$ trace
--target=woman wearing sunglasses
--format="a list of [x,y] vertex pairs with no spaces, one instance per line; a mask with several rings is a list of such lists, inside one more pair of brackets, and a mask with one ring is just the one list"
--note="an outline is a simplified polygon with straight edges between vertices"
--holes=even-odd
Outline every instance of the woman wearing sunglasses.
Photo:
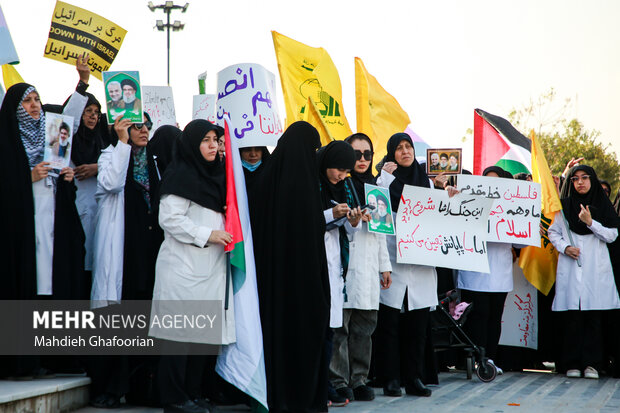
[[[135,123],[119,117],[115,120],[112,132],[112,139],[118,138],[118,142],[104,149],[98,161],[97,189],[96,196],[98,207],[94,246],[93,279],[91,298],[93,307],[98,308],[125,300],[148,300],[152,298],[155,275],[155,265],[158,252],[163,239],[163,232],[158,223],[159,192],[160,182],[151,146],[148,137],[152,124],[148,114],[144,112],[144,123]],[[119,405],[120,398],[128,392],[129,364],[128,358],[120,355],[107,358],[89,372],[93,381],[91,388],[91,404],[98,407],[114,407]]]
[[[618,216],[602,187],[593,168],[586,165],[577,165],[570,170],[562,187],[561,196],[563,211],[556,213],[555,219],[548,232],[550,241],[560,253],[558,261],[555,289],[555,297],[551,310],[563,313],[564,346],[562,354],[567,376],[573,378],[582,377],[596,379],[603,360],[602,310],[616,309],[620,308],[620,300],[613,273],[607,244],[612,242],[617,238],[619,225]],[[562,212],[568,223],[568,231],[562,216]]]

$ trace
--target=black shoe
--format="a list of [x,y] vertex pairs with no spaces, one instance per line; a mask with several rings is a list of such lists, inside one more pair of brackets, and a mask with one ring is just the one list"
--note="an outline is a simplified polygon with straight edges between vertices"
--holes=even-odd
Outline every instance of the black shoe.
[[209,413],[208,409],[202,407],[190,400],[188,400],[183,403],[171,404],[164,406],[164,413]]
[[120,398],[110,394],[102,394],[92,399],[89,403],[91,407],[103,409],[115,409],[120,408],[121,404],[120,402]]
[[193,400],[194,403],[201,407],[206,409],[211,413],[215,413],[217,410],[216,405],[211,402],[207,399],[203,398],[198,398]]
[[331,406],[334,407],[340,407],[345,406],[349,403],[349,399],[340,395],[338,392],[333,389],[330,388],[328,391],[328,401],[331,402]]
[[354,393],[352,389],[348,387],[342,387],[335,390],[341,396],[349,400],[349,401],[353,401],[354,399]]
[[398,380],[394,379],[387,382],[383,388],[384,395],[387,396],[394,397],[398,397],[402,396],[402,391],[400,387],[400,384]]
[[370,387],[366,385],[361,385],[353,389],[353,391],[354,397],[356,401],[370,401],[374,400],[375,396],[375,392],[374,392],[373,388]]
[[432,391],[422,383],[419,378],[415,379],[411,385],[407,385],[405,388],[408,395],[411,395],[423,397],[431,397]]

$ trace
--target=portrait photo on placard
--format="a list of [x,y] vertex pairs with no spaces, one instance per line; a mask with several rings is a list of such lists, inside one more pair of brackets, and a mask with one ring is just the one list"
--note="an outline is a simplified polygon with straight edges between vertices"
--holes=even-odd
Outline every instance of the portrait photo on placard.
[[383,188],[369,184],[365,184],[366,203],[368,206],[367,210],[371,218],[368,224],[368,231],[378,233],[390,235],[394,235],[395,231],[390,202],[389,191],[387,188]]
[[143,122],[143,111],[142,96],[139,78],[139,72],[135,71],[129,71],[125,72],[103,72],[103,78],[105,90],[106,104],[108,117],[108,121],[111,125],[117,117],[121,116],[135,122],[139,123]]
[[443,173],[448,174],[460,174],[462,170],[462,148],[430,148],[426,150],[427,152],[427,158],[426,171],[428,175],[433,176]]
[[51,167],[50,175],[55,176],[63,168],[69,166],[71,157],[73,130],[73,117],[54,113],[46,113],[45,124],[45,138],[44,161],[50,163],[49,167]]

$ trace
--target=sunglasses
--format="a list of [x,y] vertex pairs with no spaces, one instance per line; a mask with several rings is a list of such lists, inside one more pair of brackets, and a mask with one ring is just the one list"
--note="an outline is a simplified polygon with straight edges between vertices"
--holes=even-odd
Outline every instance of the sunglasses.
[[370,150],[366,150],[363,152],[359,150],[354,150],[356,162],[362,159],[362,156],[366,161],[370,161],[372,160],[373,152]]
[[142,126],[146,126],[149,131],[152,129],[153,124],[151,121],[147,121],[143,123],[133,123],[132,127],[133,126],[136,130],[140,130],[144,127]]

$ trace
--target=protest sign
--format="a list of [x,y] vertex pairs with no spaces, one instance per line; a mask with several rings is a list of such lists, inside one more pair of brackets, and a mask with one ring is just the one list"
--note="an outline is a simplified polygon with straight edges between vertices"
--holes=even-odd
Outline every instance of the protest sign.
[[127,31],[114,23],[90,11],[57,0],[52,18],[49,36],[44,53],[45,57],[75,66],[77,57],[85,53],[90,53],[88,64],[94,76],[102,81],[102,72],[107,71],[117,55]]
[[483,197],[460,194],[450,197],[446,191],[404,185],[396,220],[396,262],[433,266],[441,265],[443,267],[489,273],[489,268],[485,238],[486,238],[488,215],[493,204],[492,200]]
[[487,241],[505,243],[515,243],[540,247],[541,241],[539,230],[541,215],[541,184],[533,182],[502,178],[467,175],[459,175],[457,179],[459,190],[464,194],[485,197],[494,201],[489,217],[489,222],[487,228]]
[[135,71],[131,71],[123,72],[117,71],[115,72],[103,72],[103,79],[105,88],[106,104],[108,116],[108,123],[112,124],[117,117],[121,116],[129,119],[133,122],[142,123],[144,118],[143,112],[142,99],[139,77],[139,72]]
[[49,162],[52,169],[49,174],[52,176],[58,176],[58,172],[63,168],[69,166],[71,158],[73,131],[73,127],[74,117],[48,112],[45,118],[45,137],[44,162]]
[[368,231],[378,233],[390,235],[395,235],[395,230],[392,217],[392,212],[389,194],[389,189],[376,186],[365,183],[364,185],[365,191],[365,204],[369,206],[371,219],[368,223]]
[[513,265],[513,270],[514,286],[513,291],[509,292],[505,301],[502,319],[502,329],[499,344],[504,345],[523,347],[534,349],[538,349],[538,297],[536,288],[527,281],[522,270],[516,261]]
[[437,175],[441,173],[454,175],[462,173],[462,148],[428,148],[426,151],[426,159],[429,160],[426,164],[426,169],[427,175],[432,176]]
[[216,124],[215,106],[216,108],[216,95],[212,94],[202,94],[193,96],[193,101],[192,120],[197,119],[204,119]]
[[275,81],[275,76],[259,64],[250,63],[230,66],[219,72],[217,78],[217,102],[216,121],[218,125],[224,126],[224,117],[227,112],[230,117],[231,127],[231,137],[239,140],[238,147],[275,146],[283,131],[277,108]]
[[169,125],[176,126],[176,116],[172,88],[168,86],[142,86],[143,105],[144,109],[149,115],[153,124],[150,134],[149,139],[153,136],[154,132],[162,125]]

